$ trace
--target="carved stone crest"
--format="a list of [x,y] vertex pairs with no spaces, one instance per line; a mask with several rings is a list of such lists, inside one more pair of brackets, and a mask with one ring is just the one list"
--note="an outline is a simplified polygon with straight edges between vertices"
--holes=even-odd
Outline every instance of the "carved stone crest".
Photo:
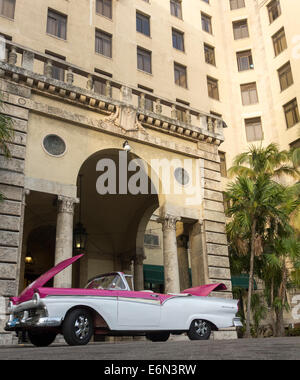
[[124,133],[131,132],[141,131],[145,133],[147,133],[145,129],[142,125],[138,120],[136,110],[134,107],[130,106],[125,106],[121,105],[123,106],[117,107],[116,112],[111,114],[111,115],[104,119],[104,123],[109,123],[114,125],[120,128]]

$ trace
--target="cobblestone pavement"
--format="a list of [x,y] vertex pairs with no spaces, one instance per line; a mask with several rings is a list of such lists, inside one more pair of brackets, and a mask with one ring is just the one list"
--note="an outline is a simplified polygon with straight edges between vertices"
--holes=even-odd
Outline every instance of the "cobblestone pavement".
[[247,339],[226,341],[174,341],[163,343],[141,342],[142,341],[130,342],[120,342],[112,344],[104,343],[96,343],[81,347],[70,347],[66,345],[55,345],[45,348],[36,348],[32,346],[0,347],[0,360],[20,359],[25,360],[29,359],[36,360],[42,359],[50,360],[54,359],[65,360],[82,360],[86,359],[99,360],[206,360],[215,359],[240,360],[244,359],[249,360],[300,360],[300,338]]

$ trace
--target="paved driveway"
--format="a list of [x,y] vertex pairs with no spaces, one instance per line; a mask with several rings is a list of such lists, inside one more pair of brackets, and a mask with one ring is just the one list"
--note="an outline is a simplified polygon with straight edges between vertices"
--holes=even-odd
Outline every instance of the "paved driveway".
[[195,360],[225,359],[234,360],[246,359],[250,360],[254,359],[289,360],[300,360],[300,337],[295,338],[281,338],[240,340],[228,341],[174,341],[163,343],[154,343],[145,341],[109,343],[96,343],[81,347],[71,347],[64,345],[55,345],[45,348],[37,348],[29,346],[24,347],[20,346],[14,347],[0,347],[0,360],[20,359],[45,360],[65,360],[69,359],[74,360],[82,360],[86,359],[99,360]]

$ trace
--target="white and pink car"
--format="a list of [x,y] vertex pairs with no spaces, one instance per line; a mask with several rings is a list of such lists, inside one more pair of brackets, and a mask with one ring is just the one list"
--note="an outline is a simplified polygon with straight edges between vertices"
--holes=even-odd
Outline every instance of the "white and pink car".
[[80,255],[62,262],[43,275],[22,292],[20,296],[11,298],[9,306],[10,318],[6,325],[6,331],[27,331],[31,342],[36,346],[48,346],[53,342],[58,334],[62,334],[69,345],[87,345],[94,335],[126,336],[145,335],[150,340],[155,342],[168,340],[170,334],[179,334],[186,333],[191,340],[202,340],[209,339],[212,330],[242,325],[240,319],[235,316],[238,311],[238,300],[207,297],[213,291],[226,289],[225,284],[214,284],[188,289],[179,294],[159,294],[148,291],[133,291],[132,277],[120,272],[116,272],[98,276],[90,280],[84,289],[73,289],[47,288],[43,286],[57,274],[83,256]]

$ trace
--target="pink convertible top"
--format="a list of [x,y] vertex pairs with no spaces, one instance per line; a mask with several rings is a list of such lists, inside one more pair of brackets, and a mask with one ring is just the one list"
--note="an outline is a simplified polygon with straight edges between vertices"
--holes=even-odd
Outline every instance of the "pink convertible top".
[[218,284],[213,284],[205,285],[187,289],[182,292],[183,293],[192,294],[190,295],[206,297],[207,296],[213,291],[220,291],[225,290],[228,288],[222,283],[216,283]]

